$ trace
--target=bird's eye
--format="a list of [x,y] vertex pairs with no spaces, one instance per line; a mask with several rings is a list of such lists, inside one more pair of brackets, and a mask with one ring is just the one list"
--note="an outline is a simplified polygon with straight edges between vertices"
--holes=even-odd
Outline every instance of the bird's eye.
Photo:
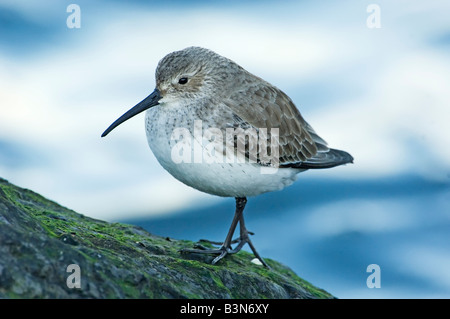
[[188,82],[188,78],[184,77],[183,77],[179,79],[178,83],[183,85],[187,83]]

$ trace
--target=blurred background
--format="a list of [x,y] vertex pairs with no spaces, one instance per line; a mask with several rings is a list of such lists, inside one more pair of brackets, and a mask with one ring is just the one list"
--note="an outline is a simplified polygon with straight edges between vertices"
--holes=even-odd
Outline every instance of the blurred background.
[[[170,176],[157,162],[147,145],[142,114],[125,123],[105,138],[99,136],[114,120],[154,90],[154,72],[158,61],[167,53],[193,45],[209,48],[227,57],[286,92],[310,124],[332,147],[346,150],[354,156],[356,164],[327,170],[304,172],[294,185],[282,191],[250,198],[246,210],[247,227],[256,233],[253,242],[263,257],[275,259],[289,266],[300,276],[340,298],[450,298],[450,25],[448,1],[360,1],[189,1],[122,1],[0,0],[0,176],[19,186],[28,188],[90,217],[136,224],[157,235],[194,240],[205,238],[219,241],[224,239],[234,212],[234,199],[214,197],[187,187]],[[369,264],[378,264],[381,270],[381,288],[368,288],[366,282]],[[74,15],[71,3],[78,4],[80,21]],[[80,28],[68,28],[79,22]]]

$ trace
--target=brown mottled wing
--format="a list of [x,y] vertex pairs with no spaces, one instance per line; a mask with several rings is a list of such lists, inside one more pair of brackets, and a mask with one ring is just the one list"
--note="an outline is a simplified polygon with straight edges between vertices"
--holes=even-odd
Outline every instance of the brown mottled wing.
[[[288,96],[278,89],[264,82],[259,82],[260,85],[249,86],[245,91],[237,91],[224,102],[236,115],[236,119],[240,119],[257,129],[264,128],[269,132],[276,127],[279,131],[279,165],[303,162],[312,157],[318,152],[318,147],[315,142],[308,129],[312,129],[306,122]],[[320,138],[322,148],[326,147],[326,143]]]
[[278,165],[282,167],[291,167],[307,169],[312,168],[327,168],[350,162],[354,159],[348,153],[338,150],[328,148],[327,143],[317,135],[311,126],[305,121],[292,101],[284,92],[264,81],[261,82],[257,81],[254,85],[250,85],[244,90],[237,90],[227,99],[223,102],[233,111],[236,120],[234,125],[243,126],[251,126],[257,130],[265,127],[269,133],[272,128],[278,128],[279,132],[278,143],[279,141],[279,161]]

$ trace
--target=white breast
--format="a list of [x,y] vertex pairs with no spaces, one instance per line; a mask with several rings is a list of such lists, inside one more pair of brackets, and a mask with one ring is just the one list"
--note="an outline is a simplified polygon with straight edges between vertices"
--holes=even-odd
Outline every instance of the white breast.
[[[204,131],[194,124],[199,124],[198,119],[192,118],[192,113],[187,114],[185,109],[158,106],[148,110],[146,114],[146,128],[148,143],[159,163],[174,177],[185,184],[201,191],[215,195],[229,197],[242,197],[258,195],[263,193],[282,189],[295,181],[300,170],[288,168],[270,168],[251,163],[244,163],[233,154],[227,153],[225,157],[223,153],[214,151],[213,142],[205,137]],[[182,131],[191,134],[191,138],[181,135]]]

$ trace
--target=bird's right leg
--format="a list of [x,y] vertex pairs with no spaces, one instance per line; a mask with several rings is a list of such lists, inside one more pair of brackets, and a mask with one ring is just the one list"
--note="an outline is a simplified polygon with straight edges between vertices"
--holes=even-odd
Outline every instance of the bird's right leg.
[[192,249],[181,249],[180,252],[185,253],[215,254],[219,255],[211,262],[214,264],[218,262],[221,259],[228,254],[233,252],[231,245],[234,242],[240,242],[240,239],[235,240],[237,241],[231,240],[237,226],[237,223],[241,220],[242,216],[247,200],[244,196],[243,198],[236,198],[236,207],[235,214],[233,218],[232,222],[227,235],[224,242],[217,244],[221,244],[221,247],[217,249],[213,249],[207,248],[201,245],[196,244],[196,248]]

